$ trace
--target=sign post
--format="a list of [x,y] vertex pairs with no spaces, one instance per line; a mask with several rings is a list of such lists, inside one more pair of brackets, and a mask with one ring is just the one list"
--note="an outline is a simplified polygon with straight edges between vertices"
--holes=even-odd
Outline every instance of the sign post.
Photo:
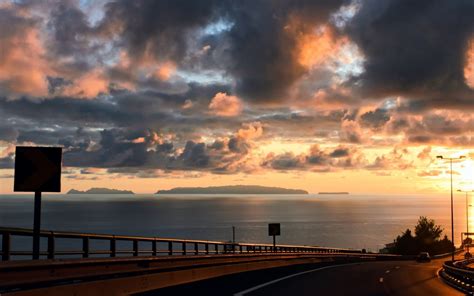
[[41,194],[40,190],[35,192],[34,203],[34,215],[33,236],[33,259],[39,259],[40,251],[40,240],[41,218]]
[[61,192],[61,173],[62,151],[62,147],[26,147],[16,146],[15,167],[14,192],[35,192],[34,208],[33,243],[33,259],[39,259],[40,255],[40,239],[41,217],[41,196],[42,192]]
[[280,223],[272,223],[268,224],[268,230],[269,236],[273,236],[273,250],[275,253],[276,249],[276,236],[279,236],[280,234]]

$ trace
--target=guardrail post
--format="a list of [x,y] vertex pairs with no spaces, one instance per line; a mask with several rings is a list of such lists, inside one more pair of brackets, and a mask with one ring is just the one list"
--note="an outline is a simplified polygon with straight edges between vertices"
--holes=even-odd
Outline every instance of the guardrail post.
[[209,254],[209,245],[207,242],[205,245],[205,254]]
[[268,253],[268,247],[266,245],[264,249],[266,253],[267,251]]
[[51,232],[49,236],[48,234],[47,248],[48,252],[47,258],[50,259],[54,259],[55,251],[55,243],[54,232]]
[[240,244],[239,246],[239,248],[241,255],[243,252],[243,248]]
[[2,236],[2,261],[6,261],[10,260],[11,244],[11,235],[10,233],[6,233],[4,232]]
[[186,255],[186,242],[183,242],[182,245],[182,255]]
[[152,241],[152,256],[157,256],[157,243],[156,239]]
[[110,257],[116,257],[116,242],[115,235],[110,241]]
[[195,242],[194,245],[195,255],[199,255],[199,247],[197,242]]
[[83,252],[83,258],[88,258],[89,256],[89,237],[83,237],[83,244],[82,248]]
[[219,254],[219,249],[218,244],[215,244],[215,253],[216,255]]
[[171,255],[169,256],[173,255],[173,245],[171,241],[169,241],[168,244],[168,255]]
[[138,256],[139,252],[138,254],[138,240],[133,240],[133,256]]

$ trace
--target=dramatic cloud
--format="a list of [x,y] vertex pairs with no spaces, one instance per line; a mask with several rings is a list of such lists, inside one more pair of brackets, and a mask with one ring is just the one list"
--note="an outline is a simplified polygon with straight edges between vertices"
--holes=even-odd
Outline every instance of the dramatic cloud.
[[336,169],[344,168],[349,169],[361,168],[365,161],[365,157],[358,149],[344,146],[340,146],[333,148],[322,149],[317,145],[312,145],[307,153],[296,155],[290,152],[277,155],[273,153],[267,155],[262,164],[264,166],[279,170],[308,170],[320,172],[327,172]]
[[243,108],[242,103],[238,97],[229,95],[225,93],[220,92],[215,95],[212,99],[209,105],[209,109],[213,111],[216,114],[220,116],[236,116],[241,113]]
[[38,20],[33,17],[24,16],[18,11],[8,6],[4,8],[0,7],[0,26],[2,29],[0,33],[0,94],[8,94],[14,96],[28,95],[35,96],[42,96],[48,93],[47,77],[51,71],[44,58],[45,50],[40,40],[40,32],[36,27]]
[[408,0],[369,0],[362,1],[359,11],[348,25],[347,31],[364,53],[366,60],[364,64],[365,72],[355,79],[361,86],[364,94],[377,97],[396,95],[401,95],[418,99],[428,100],[430,105],[450,108],[462,106],[472,108],[472,99],[474,95],[474,91],[467,86],[463,71],[466,63],[466,52],[474,30],[474,3],[468,0],[462,1],[422,0],[415,3]]
[[441,178],[444,170],[431,167],[435,153],[453,154],[454,149],[468,155],[474,144],[474,17],[474,4],[469,0],[450,1],[436,0],[369,0],[235,1],[229,0],[177,1],[145,0],[55,1],[25,1],[0,3],[0,167],[12,169],[15,145],[58,145],[64,147],[64,162],[70,169],[67,179],[93,181],[107,174],[126,175],[132,178],[150,178],[160,175],[198,177],[207,174],[334,172],[363,170],[380,176],[393,175],[391,170],[403,172],[419,168],[412,177]]

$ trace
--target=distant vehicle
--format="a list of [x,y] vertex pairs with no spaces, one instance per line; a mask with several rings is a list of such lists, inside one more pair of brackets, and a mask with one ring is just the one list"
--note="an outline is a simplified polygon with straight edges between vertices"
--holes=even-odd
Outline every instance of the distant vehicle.
[[430,256],[428,252],[420,252],[418,256],[417,257],[416,261],[419,262],[430,262],[431,260]]
[[464,255],[464,258],[467,259],[471,259],[472,258],[472,254],[470,252],[466,252]]

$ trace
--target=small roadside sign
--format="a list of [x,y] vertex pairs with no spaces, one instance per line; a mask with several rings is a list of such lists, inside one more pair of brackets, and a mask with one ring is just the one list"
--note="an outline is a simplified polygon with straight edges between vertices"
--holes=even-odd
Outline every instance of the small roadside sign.
[[34,205],[33,245],[33,259],[39,259],[40,253],[40,236],[41,214],[41,196],[42,192],[61,192],[61,177],[62,147],[30,147],[16,146],[15,163],[14,192],[35,192]]
[[273,237],[273,251],[276,252],[276,236],[280,236],[280,223],[271,223],[269,224],[268,225],[268,234]]
[[20,147],[16,147],[15,164],[14,191],[17,192],[61,192],[61,171],[62,151],[61,147]]
[[269,236],[280,236],[280,223],[272,223],[268,224],[268,230]]

